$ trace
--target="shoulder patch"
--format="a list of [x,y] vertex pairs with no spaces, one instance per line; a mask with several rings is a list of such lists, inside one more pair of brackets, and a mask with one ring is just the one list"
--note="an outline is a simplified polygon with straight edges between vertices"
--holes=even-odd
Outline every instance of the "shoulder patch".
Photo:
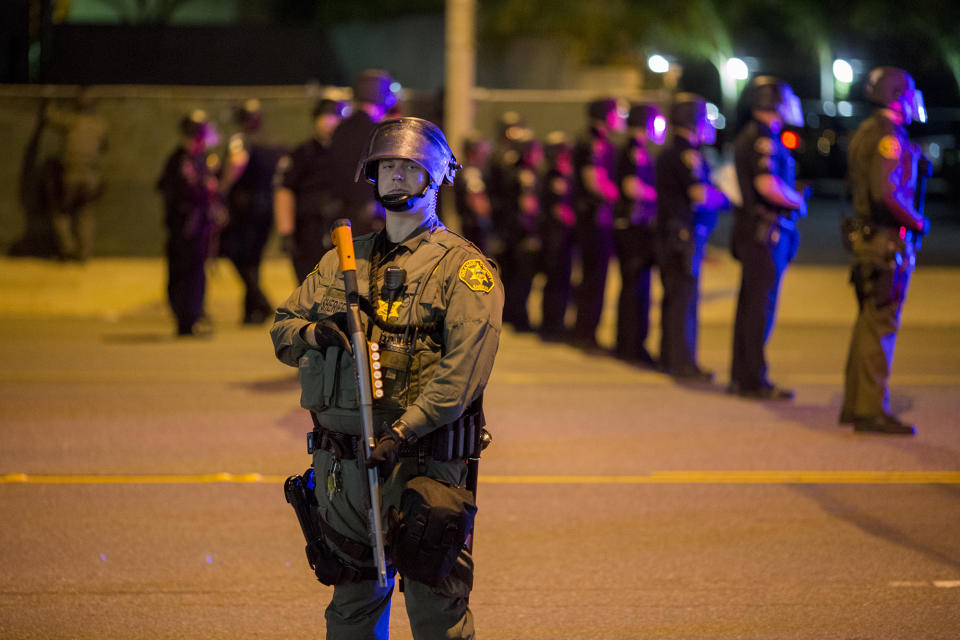
[[466,261],[461,265],[458,275],[460,280],[471,290],[486,293],[493,289],[495,282],[492,274],[482,259],[475,258]]
[[764,155],[773,155],[774,151],[774,146],[771,138],[765,136],[763,137],[758,137],[754,144],[755,151]]
[[902,147],[900,142],[895,135],[886,135],[879,141],[878,150],[882,157],[891,160],[895,160],[899,159],[902,152]]

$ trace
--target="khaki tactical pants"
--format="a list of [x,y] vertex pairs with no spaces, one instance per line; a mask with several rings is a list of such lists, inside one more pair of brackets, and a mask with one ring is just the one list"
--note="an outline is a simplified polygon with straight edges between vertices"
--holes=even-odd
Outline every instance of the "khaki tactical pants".
[[851,278],[857,292],[859,311],[854,327],[847,361],[843,410],[844,414],[866,418],[889,413],[889,395],[888,382],[891,372],[897,335],[900,325],[900,316],[915,261],[914,249],[892,232],[881,231],[868,240],[859,241],[854,247],[854,263]]
[[[366,469],[361,469],[356,460],[341,460],[337,466],[330,452],[321,450],[314,453],[316,492],[321,517],[337,531],[356,541],[368,544],[366,501]],[[436,589],[410,579],[404,581],[404,597],[413,635],[416,640],[451,639],[471,639],[475,637],[472,614],[468,605],[470,587],[451,575]],[[387,586],[381,589],[374,580],[335,586],[332,600],[325,613],[328,640],[388,639],[390,604],[395,580],[389,577]],[[424,475],[453,484],[463,485],[466,478],[466,466],[463,459],[440,463],[426,457],[424,474],[418,473],[417,459],[405,457],[381,484],[384,528],[387,526],[390,507],[399,508],[401,494],[407,482],[416,475]],[[472,574],[472,559],[465,549],[461,553],[459,562],[466,564]]]

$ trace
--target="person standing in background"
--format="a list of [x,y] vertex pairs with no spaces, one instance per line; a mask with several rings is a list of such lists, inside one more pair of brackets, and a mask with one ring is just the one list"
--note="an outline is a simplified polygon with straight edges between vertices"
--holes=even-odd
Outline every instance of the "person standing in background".
[[63,260],[86,261],[92,254],[95,236],[95,220],[89,205],[102,195],[103,185],[101,158],[107,146],[107,121],[95,111],[95,102],[87,88],[82,88],[71,111],[62,110],[53,104],[47,106],[45,115],[47,123],[60,131],[63,137],[59,158],[60,178],[49,181],[48,202],[52,204],[52,223],[59,257]]
[[182,118],[180,125],[181,143],[168,158],[157,185],[165,204],[165,223],[168,233],[166,248],[168,264],[168,299],[176,319],[178,336],[206,336],[212,334],[212,328],[204,312],[205,283],[205,266],[215,234],[225,221],[226,214],[221,201],[218,181],[219,161],[213,156],[207,154],[207,149],[216,144],[218,136],[214,127],[203,110],[194,110]]
[[613,207],[619,197],[619,190],[615,184],[616,152],[611,135],[624,129],[626,114],[621,112],[617,101],[610,97],[589,102],[587,113],[589,120],[589,129],[574,148],[575,210],[577,218],[577,234],[582,266],[582,276],[577,292],[577,316],[573,339],[575,345],[588,350],[597,350],[596,332],[602,312],[609,261],[613,252]]
[[332,135],[348,108],[346,104],[329,99],[321,99],[313,108],[313,136],[279,161],[274,194],[274,218],[282,249],[292,260],[297,282],[301,282],[319,261],[323,254],[332,247],[329,230],[337,212],[331,191],[331,166],[333,162],[330,151]]
[[617,184],[620,189],[620,198],[614,208],[614,241],[621,274],[621,290],[618,303],[616,356],[627,361],[651,366],[655,363],[645,346],[649,328],[649,316],[651,272],[657,260],[656,213],[655,166],[647,144],[663,145],[665,139],[666,120],[655,105],[641,104],[632,107],[627,117],[628,141],[620,150],[617,165]]
[[245,287],[243,324],[260,324],[273,317],[273,308],[260,286],[260,267],[273,220],[273,184],[278,162],[283,154],[283,149],[266,144],[262,137],[263,117],[258,100],[248,100],[235,110],[235,119],[239,132],[230,137],[220,183],[220,190],[228,206],[229,220],[221,235],[220,250],[234,265]]

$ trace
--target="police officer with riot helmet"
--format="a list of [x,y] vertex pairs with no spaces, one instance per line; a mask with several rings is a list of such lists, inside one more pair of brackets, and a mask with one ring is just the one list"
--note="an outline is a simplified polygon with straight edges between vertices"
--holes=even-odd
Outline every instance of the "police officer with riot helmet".
[[538,172],[543,159],[542,145],[535,139],[531,137],[516,144],[517,160],[506,177],[505,197],[505,236],[511,239],[508,248],[510,252],[509,264],[512,271],[505,280],[506,297],[503,315],[504,322],[510,323],[516,332],[525,332],[531,330],[527,310],[527,302],[534,278],[539,271],[542,245],[540,234],[540,196],[539,187],[540,179]]
[[576,218],[573,206],[573,148],[563,131],[553,131],[547,135],[544,147],[546,168],[541,188],[540,207],[540,229],[543,252],[543,268],[546,276],[542,296],[542,320],[539,332],[542,339],[548,341],[559,341],[566,338],[565,317],[571,290],[571,276],[575,239]]
[[798,249],[800,237],[796,227],[797,219],[806,216],[806,198],[795,186],[795,161],[779,138],[784,125],[799,126],[803,124],[799,100],[786,82],[770,76],[758,76],[752,80],[743,95],[751,111],[751,118],[735,139],[735,165],[743,204],[736,208],[732,237],[732,254],[743,266],[734,329],[730,392],[746,398],[770,400],[788,400],[794,397],[793,391],[774,385],[768,378],[765,345],[773,328],[778,292],[782,276]]
[[597,349],[596,332],[601,316],[609,261],[613,251],[613,206],[619,198],[619,190],[615,182],[616,158],[617,152],[610,135],[625,129],[625,119],[616,99],[605,98],[590,102],[587,109],[589,129],[576,145],[574,153],[575,181],[575,211],[577,218],[577,233],[582,266],[582,276],[577,293],[577,315],[573,338],[574,344],[589,350]]
[[353,86],[353,112],[341,122],[332,135],[330,154],[334,160],[331,169],[331,190],[338,209],[337,217],[350,219],[355,234],[368,233],[383,227],[384,212],[382,206],[372,196],[366,186],[354,182],[354,172],[362,150],[377,123],[383,120],[389,110],[396,105],[398,98],[393,86],[395,82],[386,71],[370,69],[362,72],[355,80]]
[[656,263],[656,208],[655,171],[653,158],[647,147],[648,143],[663,145],[666,132],[666,120],[654,104],[642,104],[632,106],[627,117],[628,139],[618,154],[616,182],[620,189],[620,198],[614,208],[614,241],[621,274],[621,290],[618,305],[617,340],[616,350],[617,356],[628,361],[649,365],[655,363],[645,346],[649,325],[650,283],[651,270]]
[[909,73],[896,67],[879,67],[870,73],[865,90],[866,98],[876,106],[875,112],[860,125],[851,140],[848,153],[848,178],[856,218],[846,223],[846,239],[853,254],[852,277],[859,309],[851,340],[846,370],[843,406],[839,421],[844,424],[852,423],[856,432],[913,435],[916,429],[890,414],[888,385],[901,313],[910,277],[915,265],[915,240],[928,231],[929,222],[922,212],[922,182],[926,176],[926,161],[917,145],[908,139],[905,127],[914,121],[926,122],[926,114],[922,95]]
[[[387,210],[385,230],[353,239],[360,293],[367,300],[366,339],[379,345],[384,396],[373,400],[374,424],[380,425],[370,464],[380,466],[385,522],[413,481],[427,476],[455,487],[464,485],[468,467],[463,460],[477,452],[482,415],[480,400],[492,368],[500,333],[504,290],[491,264],[469,241],[447,230],[437,217],[436,205],[439,186],[452,181],[458,165],[439,127],[419,118],[401,118],[380,123],[374,130],[356,174],[374,185],[375,197]],[[327,638],[387,638],[393,575],[382,589],[372,576],[364,486],[367,471],[356,459],[357,438],[361,431],[352,356],[344,331],[345,290],[336,252],[331,251],[279,309],[271,333],[278,359],[299,369],[302,389],[301,405],[310,410],[316,426],[312,436],[316,507],[326,549],[337,565],[326,582],[334,584],[334,594],[326,612]],[[415,638],[474,638],[468,599],[472,583],[472,558],[463,540],[446,541],[457,562],[448,576],[417,575],[410,562],[435,553],[435,548],[394,546],[392,560],[404,578],[407,610]]]
[[182,118],[179,128],[182,137],[180,145],[168,158],[157,186],[165,205],[165,223],[168,233],[166,248],[168,263],[168,299],[176,319],[178,336],[208,336],[212,329],[204,314],[205,278],[205,264],[216,234],[225,220],[226,214],[222,204],[216,172],[220,164],[207,154],[207,148],[217,143],[218,136],[214,127],[203,110],[194,110]]
[[701,96],[690,93],[677,93],[670,108],[671,140],[658,157],[656,176],[656,196],[657,226],[660,243],[659,265],[664,294],[661,313],[662,331],[661,335],[660,366],[665,372],[678,379],[700,382],[711,382],[714,373],[699,368],[696,358],[700,270],[709,236],[716,224],[718,212],[730,206],[726,196],[710,183],[710,167],[699,149],[715,142],[715,129],[707,117],[706,102]]
[[488,187],[489,179],[487,171],[487,163],[491,150],[489,142],[481,137],[477,132],[471,132],[464,141],[464,166],[457,174],[454,184],[455,207],[459,217],[462,234],[482,251],[486,251],[492,224],[492,211]]
[[280,161],[274,195],[274,218],[283,249],[291,257],[298,283],[302,281],[332,245],[329,232],[331,225],[339,213],[332,196],[331,171],[333,160],[331,153],[331,137],[348,109],[345,103],[326,98],[317,102],[312,111],[314,126],[313,136]]
[[220,250],[234,265],[245,287],[243,324],[260,324],[273,317],[273,309],[260,285],[260,266],[273,221],[273,184],[278,164],[284,153],[283,148],[265,143],[262,134],[263,117],[258,99],[251,99],[236,107],[234,117],[240,131],[230,138],[220,182],[220,190],[226,201],[229,213],[229,220],[220,237]]

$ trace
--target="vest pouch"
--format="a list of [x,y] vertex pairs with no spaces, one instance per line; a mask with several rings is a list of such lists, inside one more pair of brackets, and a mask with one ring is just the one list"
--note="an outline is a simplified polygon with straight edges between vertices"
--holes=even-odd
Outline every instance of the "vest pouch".
[[439,586],[452,572],[468,535],[472,530],[477,509],[472,493],[464,488],[451,486],[425,476],[417,476],[410,480],[402,493],[399,513],[395,513],[388,535],[393,563],[403,577],[435,587]]
[[336,354],[330,354],[330,359],[326,358],[323,352],[315,349],[308,349],[300,359],[298,365],[298,376],[301,388],[301,407],[313,411],[320,412],[331,406],[333,391],[336,375],[336,371],[332,366],[336,361]]
[[328,359],[335,363],[334,370],[334,381],[332,393],[332,407],[347,409],[356,409],[359,405],[355,364],[352,355],[337,347],[329,347],[327,354]]
[[388,411],[403,411],[407,406],[408,392],[411,373],[411,366],[413,358],[405,348],[382,344],[379,350],[384,396],[373,401],[374,406],[377,410]]

